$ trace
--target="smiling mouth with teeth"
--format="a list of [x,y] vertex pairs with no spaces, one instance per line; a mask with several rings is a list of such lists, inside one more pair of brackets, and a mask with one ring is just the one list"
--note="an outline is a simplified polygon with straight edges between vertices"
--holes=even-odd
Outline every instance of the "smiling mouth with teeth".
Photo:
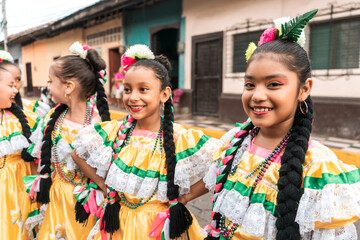
[[253,111],[258,112],[267,112],[272,110],[274,108],[251,108]]

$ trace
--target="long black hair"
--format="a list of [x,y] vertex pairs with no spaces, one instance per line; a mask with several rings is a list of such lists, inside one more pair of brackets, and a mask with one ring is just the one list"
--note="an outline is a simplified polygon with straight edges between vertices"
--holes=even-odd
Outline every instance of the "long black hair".
[[[192,217],[190,213],[183,204],[177,201],[179,194],[179,186],[174,183],[175,170],[176,164],[175,148],[173,124],[174,119],[172,98],[171,97],[164,104],[163,134],[164,138],[163,145],[165,151],[166,157],[167,181],[167,196],[170,201],[170,237],[171,239],[179,237],[187,230],[192,223]],[[130,66],[127,71],[138,68],[146,68],[153,71],[157,79],[161,80],[161,90],[163,90],[167,87],[171,87],[169,75],[168,73],[171,69],[171,65],[167,57],[162,55],[158,55],[153,59],[143,59],[138,61]],[[107,206],[102,220],[106,223],[101,228],[108,232],[115,232],[119,227],[118,217],[120,206],[117,202]],[[121,131],[126,134],[129,134],[129,125]],[[124,123],[126,127],[127,120]],[[111,189],[111,193],[115,190]]]
[[[89,49],[87,53],[86,59],[82,59],[80,56],[72,55],[63,56],[55,60],[54,74],[64,83],[69,79],[76,79],[80,86],[81,96],[83,99],[87,99],[96,92],[97,94],[97,100],[96,104],[102,121],[109,121],[110,119],[109,107],[103,85],[103,74],[98,72],[105,70],[106,65],[104,61],[94,49]],[[51,149],[52,145],[51,136],[56,122],[60,116],[67,108],[66,104],[59,104],[51,115],[46,128],[43,139],[43,144],[41,150],[41,166],[40,175],[50,175],[51,171]],[[37,195],[37,201],[43,203],[49,203],[49,192],[52,182],[50,177],[40,179],[40,191]]]
[[[309,95],[305,101],[308,107],[306,111],[305,103],[300,103],[296,111],[291,134],[286,146],[283,156],[281,158],[281,166],[279,172],[277,203],[275,212],[277,232],[276,240],[300,239],[299,227],[295,220],[299,202],[302,194],[301,190],[303,165],[308,147],[308,143],[312,129],[313,108],[311,99]],[[299,81],[299,89],[311,75],[311,66],[309,57],[303,48],[296,43],[285,40],[275,40],[263,44],[256,49],[249,60],[247,66],[248,66],[255,60],[261,58],[270,54],[286,66],[291,71],[297,74]],[[219,188],[216,193],[220,193],[224,187],[227,177],[230,172],[233,159],[244,140],[249,134],[250,130],[255,126],[251,122],[247,122],[241,128],[241,133],[236,137],[232,141],[236,150],[227,155],[230,160],[226,164],[226,166],[221,174],[225,174],[217,181]],[[216,212],[212,214],[216,224],[216,228],[219,228],[221,214]],[[210,235],[206,238],[206,240],[219,239]],[[302,107],[302,112],[299,108]]]

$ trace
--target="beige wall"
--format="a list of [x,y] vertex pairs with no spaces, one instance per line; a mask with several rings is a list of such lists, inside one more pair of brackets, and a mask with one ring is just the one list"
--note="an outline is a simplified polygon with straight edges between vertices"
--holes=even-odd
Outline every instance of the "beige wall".
[[[122,48],[122,45],[123,47],[122,41],[122,37],[121,40],[116,42],[110,42],[99,45],[90,46],[99,50],[100,50],[101,57],[103,58],[106,64],[107,68],[106,67],[106,72],[109,73],[109,49],[116,48],[118,47],[121,52]],[[90,34],[103,31],[107,29],[119,26],[122,26],[122,20],[119,16],[119,18],[117,18],[102,24],[94,26],[95,27],[88,28],[84,30],[84,35],[85,37]],[[109,93],[109,87],[110,81],[107,81],[107,82],[104,87],[106,92]],[[108,80],[110,76],[108,74]]]
[[64,56],[71,54],[69,48],[73,42],[77,41],[84,42],[82,33],[82,29],[74,29],[52,38],[45,39],[39,40],[27,45],[22,47],[22,62],[24,71],[23,72],[24,86],[28,85],[27,84],[26,77],[26,63],[31,62],[32,70],[33,86],[36,87],[46,86],[48,79],[48,73],[49,67],[52,62],[54,57]]
[[[48,71],[49,67],[52,62],[54,57],[63,56],[71,54],[69,48],[74,41],[78,41],[85,45],[87,35],[90,34],[103,31],[109,28],[111,28],[122,25],[122,21],[120,17],[107,22],[85,29],[79,28],[67,31],[55,37],[36,41],[32,43],[22,47],[22,58],[24,86],[27,86],[26,75],[26,63],[31,62],[32,68],[33,86],[36,87],[46,86],[48,79]],[[110,42],[99,45],[91,46],[99,51],[107,66],[106,72],[109,72],[109,49],[118,47],[122,50],[122,40],[117,42]],[[107,93],[109,88],[109,82],[105,86]]]
[[[243,80],[243,73],[231,73],[232,65],[232,35],[237,33],[246,32],[248,29],[236,29],[236,25],[244,25],[247,21],[269,23],[262,26],[258,25],[248,30],[254,31],[272,27],[271,20],[285,16],[296,16],[316,8],[324,10],[329,9],[330,3],[334,3],[334,1],[328,0],[305,0],[301,1],[295,0],[224,0],[220,1],[216,0],[183,0],[183,16],[186,20],[185,40],[186,44],[185,51],[185,88],[191,88],[191,55],[192,37],[198,35],[222,31],[224,32],[223,63],[223,93],[234,93],[238,94],[242,92]],[[329,71],[333,76],[328,77],[318,76],[324,74],[320,71],[314,71],[315,84],[312,93],[313,96],[346,97],[360,97],[358,90],[360,86],[359,76],[348,74],[347,76],[337,77],[339,70],[334,70]],[[334,19],[339,18],[353,16],[360,16],[360,10],[333,15]],[[325,21],[330,20],[330,15],[315,17],[312,22]],[[360,5],[350,0],[339,0],[336,5],[346,5],[347,3],[355,5]],[[359,73],[360,69],[356,69],[352,72]],[[307,49],[308,45],[304,47]]]

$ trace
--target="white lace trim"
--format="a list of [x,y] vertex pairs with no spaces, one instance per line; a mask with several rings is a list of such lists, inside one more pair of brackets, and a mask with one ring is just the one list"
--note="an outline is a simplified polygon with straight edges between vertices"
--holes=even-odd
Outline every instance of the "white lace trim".
[[220,140],[223,144],[230,141],[231,139],[236,133],[237,132],[240,130],[240,127],[237,127],[233,128],[222,136],[220,139]]
[[0,142],[0,157],[2,157],[6,155],[12,154],[29,146],[29,144],[25,136],[21,135],[18,135],[11,138],[9,142],[9,140],[5,140]]
[[212,162],[214,154],[220,145],[219,140],[212,138],[210,138],[196,153],[186,158],[182,159],[177,162],[175,170],[174,183],[180,187],[180,195],[186,194],[190,192],[190,187],[197,182],[203,178],[208,170]]
[[[64,162],[66,164],[66,168],[69,172],[70,171],[78,169],[78,167],[76,163],[74,161],[71,156],[72,149],[69,143],[65,141],[65,140],[61,138],[57,143],[56,146],[56,151],[59,158],[58,161]],[[54,161],[53,150],[52,152],[51,150],[52,157],[51,159],[53,163]]]
[[[222,153],[222,155],[220,159],[213,162],[209,168],[208,172],[206,173],[204,179],[203,177],[204,184],[205,182],[205,187],[212,191],[214,188],[216,184],[216,172],[219,166],[219,162],[224,157],[226,150]],[[240,148],[237,152],[234,158],[234,160],[232,164],[232,171],[241,162],[243,154],[247,149],[249,145],[251,140],[251,136],[247,136],[244,140],[241,147]],[[226,135],[223,139],[227,139],[229,138],[229,142],[231,137],[230,134],[228,138]],[[235,128],[230,131],[233,131],[238,130],[238,128]],[[233,135],[237,132],[233,133],[231,134]]]
[[43,204],[40,208],[39,214],[36,215],[32,217],[27,218],[25,222],[25,227],[28,231],[28,236],[30,240],[33,240],[38,239],[39,233],[38,235],[39,231],[36,235],[38,237],[34,238],[32,231],[38,224],[40,230],[42,223],[45,216],[45,213],[48,205],[47,204]]
[[157,196],[158,200],[163,201],[167,201],[167,183],[159,181],[159,178],[151,178],[147,177],[143,178],[131,173],[129,174],[124,172],[114,164],[112,164],[106,179],[105,183],[109,185],[119,192],[123,192],[139,197],[143,198],[147,198],[151,196],[155,189],[158,183],[159,182],[159,184],[157,192]]
[[305,188],[304,193],[301,198],[298,209],[295,221],[299,223],[301,233],[309,232],[315,229],[315,222],[330,223],[332,218],[340,219],[349,217],[350,216],[360,216],[360,182],[351,185],[347,184],[326,184],[323,189],[317,190]]
[[213,191],[215,187],[216,183],[216,172],[218,168],[219,164],[219,161],[214,161],[210,166],[203,179],[206,188],[210,190],[208,191]]
[[304,240],[358,240],[356,228],[354,224],[349,224],[347,225],[339,228],[331,229],[317,229],[313,231],[304,233],[301,234],[301,239]]
[[38,101],[38,105],[39,104],[35,111],[35,115],[36,114],[41,118],[42,118],[50,111],[51,107],[45,103],[40,101]]
[[266,210],[261,203],[251,204],[249,207],[249,198],[243,196],[238,192],[234,190],[228,190],[224,189],[217,198],[213,211],[220,213],[231,221],[240,225],[242,231],[254,236],[261,238],[270,239],[275,239],[277,229],[275,225],[276,219],[271,212]]
[[76,154],[81,158],[85,159],[88,164],[92,167],[97,169],[96,174],[104,178],[109,168],[113,153],[113,149],[111,147],[103,145],[103,140],[101,136],[97,133],[92,124],[80,130],[75,140],[72,145],[76,150]]
[[30,138],[31,141],[34,145],[34,147],[31,154],[34,157],[39,158],[40,156],[41,149],[43,142],[43,133],[42,131],[43,119],[41,119],[38,124],[36,129],[35,130],[32,134]]

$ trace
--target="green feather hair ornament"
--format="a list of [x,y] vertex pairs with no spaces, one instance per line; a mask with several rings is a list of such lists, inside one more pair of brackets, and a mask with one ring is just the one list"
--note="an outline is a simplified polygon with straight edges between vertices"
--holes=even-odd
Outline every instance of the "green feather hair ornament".
[[[278,39],[285,39],[290,41],[295,42],[304,47],[305,41],[305,35],[303,30],[307,23],[314,17],[318,10],[316,9],[304,14],[298,17],[291,19],[289,17],[285,17],[274,20],[275,28],[270,28],[265,30],[261,36],[257,46],[259,46],[267,42],[272,41]],[[248,61],[254,51],[255,51],[256,47],[254,43],[250,43],[245,55],[246,55],[246,61]]]

